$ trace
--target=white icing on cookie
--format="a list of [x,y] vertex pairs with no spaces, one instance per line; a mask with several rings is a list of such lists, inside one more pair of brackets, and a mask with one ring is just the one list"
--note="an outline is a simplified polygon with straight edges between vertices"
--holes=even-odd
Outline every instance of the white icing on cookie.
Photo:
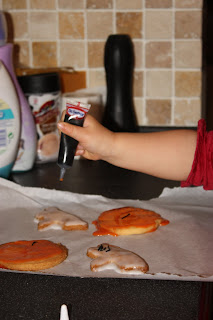
[[149,269],[148,265],[144,259],[138,255],[130,251],[121,248],[116,246],[110,245],[108,243],[104,243],[96,247],[92,247],[87,250],[87,255],[93,259],[90,264],[91,270],[95,272],[98,271],[102,271],[108,269],[112,269],[117,272],[123,274],[139,274],[146,273]]
[[88,228],[88,223],[76,216],[62,211],[55,207],[49,207],[36,215],[35,218],[35,222],[38,222],[38,229],[41,230],[55,229],[74,230],[84,230]]

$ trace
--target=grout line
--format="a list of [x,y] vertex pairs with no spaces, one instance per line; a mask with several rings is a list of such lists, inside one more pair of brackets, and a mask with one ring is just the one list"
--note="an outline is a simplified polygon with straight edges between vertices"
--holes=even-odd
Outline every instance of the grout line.
[[145,0],[142,0],[143,14],[143,29],[142,46],[143,44],[142,53],[142,59],[143,77],[143,97],[142,99],[143,103],[142,118],[143,116],[142,123],[143,125],[147,125],[146,108],[146,91],[147,87],[146,86],[147,82],[146,71],[146,50],[145,46],[146,42],[145,38],[146,28],[146,15]]
[[[195,100],[200,99],[200,96],[185,96],[181,97],[178,97],[174,98],[178,101],[185,100]],[[160,97],[156,96],[152,97],[154,96],[148,96],[146,97],[150,100],[171,100],[171,96]]]
[[61,56],[60,55],[60,49],[61,45],[59,33],[59,11],[58,2],[59,1],[55,0],[56,14],[56,37],[57,53],[57,67],[61,66],[60,65]]
[[29,53],[29,63],[30,67],[33,67],[33,52],[32,47],[31,30],[31,26],[30,19],[31,11],[30,4],[30,0],[27,0],[27,17],[28,33],[28,37]]
[[89,73],[88,56],[88,37],[87,20],[87,15],[88,9],[86,7],[86,0],[84,0],[84,24],[85,22],[84,29],[84,35],[85,33],[84,42],[85,58],[85,64],[86,80],[86,88],[90,87],[89,86],[89,82],[90,82],[89,80],[90,76],[89,78]]
[[116,27],[116,10],[117,12],[116,7],[116,0],[113,0],[112,3],[112,9],[113,9],[112,13],[112,17],[113,21],[112,19],[113,24],[112,28],[113,26],[113,33],[115,34],[117,32]]
[[172,86],[171,103],[171,125],[174,125],[174,121],[175,107],[175,8],[175,0],[173,0],[172,20]]
[[[113,10],[117,11],[118,12],[124,12],[128,13],[133,12],[141,12],[143,9],[116,9],[114,5],[113,7],[108,9],[109,8],[94,9],[88,8],[87,10],[86,5],[84,9],[66,9],[60,8],[60,11],[63,12],[74,11],[75,13],[77,12],[81,12],[85,10],[89,11],[90,12],[98,12],[102,11],[106,12],[110,12]],[[145,8],[145,6],[144,5],[144,10],[148,11],[157,12],[173,11],[174,10],[178,12],[186,11],[187,12],[198,11],[202,11],[202,8]],[[36,12],[55,12],[55,9],[43,9],[31,8],[31,11]],[[12,12],[16,11],[19,12],[28,10],[26,9],[17,9],[12,8],[8,10]],[[0,1],[0,9],[1,7],[1,0]],[[144,0],[140,0],[142,1]]]

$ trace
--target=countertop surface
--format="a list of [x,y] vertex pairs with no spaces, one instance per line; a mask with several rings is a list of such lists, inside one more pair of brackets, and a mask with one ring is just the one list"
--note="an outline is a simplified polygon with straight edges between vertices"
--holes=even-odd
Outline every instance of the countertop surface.
[[12,180],[17,183],[24,186],[37,187],[67,191],[84,194],[96,194],[115,199],[133,199],[148,200],[159,196],[164,188],[165,187],[173,187],[180,186],[180,182],[159,179],[145,174],[124,169],[111,165],[103,161],[92,161],[80,159],[81,160],[75,160],[71,169],[67,170],[63,182],[59,181],[60,169],[56,163],[37,164],[32,171],[21,173],[13,173],[11,177]]
[[[83,278],[52,276],[0,271],[0,318],[6,320],[14,319],[37,320],[48,319],[55,320],[59,319],[61,305],[65,303],[68,307],[70,319],[117,320],[123,319],[140,320],[157,320],[178,319],[182,320],[211,319],[212,313],[212,283],[206,282],[161,280],[93,278]],[[101,161],[75,160],[72,168],[67,171],[63,182],[59,182],[59,169],[56,163],[38,164],[29,172],[19,173],[14,173],[10,176],[11,180],[23,186],[40,187],[86,194],[97,194],[116,199],[134,199],[147,200],[159,196],[165,187],[176,187],[180,185],[178,181],[169,181],[156,178],[140,173],[118,168]]]

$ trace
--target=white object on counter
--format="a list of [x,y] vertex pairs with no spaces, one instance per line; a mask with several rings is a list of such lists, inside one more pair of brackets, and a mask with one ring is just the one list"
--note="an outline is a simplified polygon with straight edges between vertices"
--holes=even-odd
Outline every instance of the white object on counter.
[[19,84],[14,70],[13,61],[13,44],[8,43],[0,47],[0,58],[4,64],[5,67],[10,75],[16,90],[17,95],[19,100],[21,119],[21,132],[20,137],[18,154],[13,167],[11,171],[28,171],[33,167],[35,160],[37,144],[36,135],[36,131],[35,122],[29,105]]
[[65,102],[67,98],[71,98],[75,100],[75,101],[79,101],[83,103],[89,104],[92,106],[91,107],[88,113],[95,117],[97,121],[102,122],[104,104],[105,90],[105,88],[98,88],[94,89],[86,88],[88,89],[83,89],[77,90],[73,92],[64,93],[62,96],[62,108],[64,111],[66,102]]
[[[14,45],[11,43],[6,43],[7,37],[7,25],[5,15],[0,9],[0,60],[3,62],[4,66],[9,74],[15,88],[19,103],[20,115],[20,127],[19,148],[17,157],[13,166],[12,171],[25,171],[29,170],[33,167],[35,159],[37,143],[36,138],[36,131],[34,119],[30,108],[27,102],[19,84],[15,72],[13,62],[13,51]],[[3,80],[1,80],[1,93],[3,90]]]
[[19,143],[21,128],[20,111],[20,107],[18,97],[16,93],[16,90],[9,74],[4,65],[0,59],[0,84],[1,82],[0,91],[0,177],[8,178],[14,164],[17,155]]
[[59,119],[60,108],[61,101],[60,80],[58,72],[51,72],[49,73],[39,73],[20,76],[18,79],[21,87],[24,93],[28,103],[31,108],[35,119],[37,136],[36,139],[37,151],[35,163],[42,163],[56,161],[58,156],[59,146],[59,133],[57,127],[57,123]]
[[66,305],[62,305],[61,308],[60,316],[60,320],[69,320],[68,312],[67,307]]

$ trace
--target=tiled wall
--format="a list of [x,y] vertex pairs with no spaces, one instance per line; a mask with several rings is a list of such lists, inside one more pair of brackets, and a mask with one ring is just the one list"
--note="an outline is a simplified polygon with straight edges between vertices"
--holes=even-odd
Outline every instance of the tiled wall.
[[15,43],[19,44],[20,48],[19,53],[16,57],[16,65],[32,67],[52,67],[71,66],[78,70],[85,70],[87,75],[87,87],[97,87],[105,85],[105,72],[103,64],[104,45],[108,35],[115,33],[127,33],[131,35],[135,50],[134,99],[139,125],[157,125],[166,126],[175,125],[180,126],[184,125],[191,126],[196,125],[201,113],[201,74],[202,46],[201,42],[202,26],[202,0],[0,0],[3,10],[6,11],[13,28],[9,30],[9,39],[13,38]]

